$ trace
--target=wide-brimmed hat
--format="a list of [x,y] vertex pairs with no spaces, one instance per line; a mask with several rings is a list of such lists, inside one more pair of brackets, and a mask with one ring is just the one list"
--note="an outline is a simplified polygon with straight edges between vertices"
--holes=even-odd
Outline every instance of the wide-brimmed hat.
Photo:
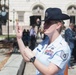
[[46,9],[45,13],[45,17],[43,21],[54,20],[66,20],[71,18],[66,14],[63,14],[61,10],[62,9],[56,8],[50,8]]

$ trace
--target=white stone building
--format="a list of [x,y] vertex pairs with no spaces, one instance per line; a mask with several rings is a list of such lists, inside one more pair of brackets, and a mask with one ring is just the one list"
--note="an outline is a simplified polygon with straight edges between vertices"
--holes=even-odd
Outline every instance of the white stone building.
[[[45,13],[44,15],[44,13],[47,8],[49,7],[53,8],[51,7],[57,7],[61,9],[63,13],[65,13],[71,16],[71,20],[66,20],[65,22],[65,26],[68,27],[70,21],[74,23],[75,25],[76,23],[76,0],[9,0],[9,28],[9,34],[15,34],[15,30],[16,20],[20,21],[19,22],[19,25],[23,26],[23,28],[28,29],[30,28],[30,16],[36,16],[34,17],[39,16],[40,16],[41,20],[45,19],[44,18]],[[2,28],[2,32],[4,35],[8,33],[8,22],[7,22],[5,27],[3,24]],[[42,24],[44,23],[41,23],[41,28],[43,25]],[[7,1],[8,1],[8,0],[5,0]]]

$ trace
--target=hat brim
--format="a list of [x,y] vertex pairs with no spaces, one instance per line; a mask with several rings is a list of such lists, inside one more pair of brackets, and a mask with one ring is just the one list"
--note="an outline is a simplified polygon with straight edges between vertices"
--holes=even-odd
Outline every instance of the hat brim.
[[58,15],[54,16],[56,15],[43,19],[45,20],[41,20],[44,21],[55,20],[66,20],[71,18],[67,15],[65,14],[59,14],[61,15]]

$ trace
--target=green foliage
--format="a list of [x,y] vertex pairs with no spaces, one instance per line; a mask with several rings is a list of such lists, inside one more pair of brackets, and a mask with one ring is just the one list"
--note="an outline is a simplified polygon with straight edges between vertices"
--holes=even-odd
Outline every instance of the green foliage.
[[[0,38],[8,38],[8,35],[0,35]],[[9,35],[9,38],[15,38],[17,36],[15,35]]]

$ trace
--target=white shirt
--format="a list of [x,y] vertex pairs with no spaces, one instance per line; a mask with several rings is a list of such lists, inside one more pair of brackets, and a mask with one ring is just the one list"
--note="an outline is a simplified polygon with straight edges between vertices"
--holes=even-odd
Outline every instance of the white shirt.
[[[59,72],[56,72],[58,73],[54,75],[64,75],[64,70],[67,63],[70,58],[70,49],[68,45],[62,37],[61,35],[59,36],[58,37],[55,41],[48,45],[49,39],[50,38],[47,38],[34,49],[34,52],[36,52],[36,57],[40,62],[46,66],[48,66],[51,62],[56,65],[60,68]],[[36,75],[42,75],[37,69]]]

